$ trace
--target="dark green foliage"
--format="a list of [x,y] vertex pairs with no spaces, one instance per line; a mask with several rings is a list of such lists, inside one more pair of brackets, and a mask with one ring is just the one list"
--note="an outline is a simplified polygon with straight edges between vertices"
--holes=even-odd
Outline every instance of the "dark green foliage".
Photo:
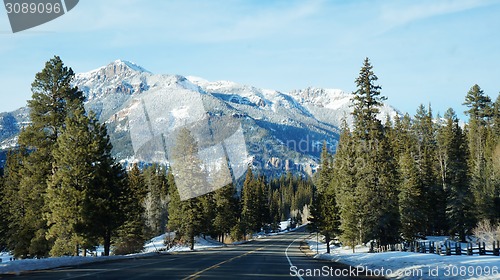
[[60,58],[56,56],[45,64],[45,68],[37,74],[32,85],[33,98],[29,102],[31,123],[19,135],[19,149],[9,155],[5,180],[5,196],[2,201],[8,206],[8,221],[7,242],[16,257],[42,257],[48,255],[74,255],[79,254],[80,249],[89,249],[101,242],[105,248],[105,255],[109,254],[111,238],[124,220],[123,210],[124,204],[123,196],[127,194],[124,172],[111,156],[111,146],[105,125],[99,124],[93,114],[87,115],[83,106],[83,94],[70,84],[74,75],[72,70],[64,66]]
[[463,105],[466,105],[469,109],[465,113],[469,115],[471,119],[477,121],[484,122],[491,117],[492,112],[491,107],[491,101],[490,97],[486,96],[480,87],[476,84],[471,87],[465,98]]
[[168,185],[165,167],[158,164],[154,164],[145,168],[143,176],[144,176],[144,193],[145,197],[141,200],[145,211],[144,213],[148,236],[153,237],[163,233],[167,223]]
[[177,137],[173,155],[175,159],[183,159],[183,165],[177,165],[175,183],[176,188],[170,188],[169,193],[171,201],[168,207],[169,215],[168,228],[172,231],[176,231],[176,238],[189,242],[192,251],[194,248],[195,237],[204,232],[204,226],[203,221],[205,213],[202,205],[209,205],[211,199],[206,197],[200,196],[207,185],[205,173],[202,168],[201,161],[197,156],[198,146],[196,141],[187,129],[181,129]]
[[355,81],[357,89],[353,94],[354,110],[353,109],[355,131],[362,140],[366,139],[369,130],[376,129],[376,116],[379,112],[379,107],[381,107],[384,100],[386,100],[386,97],[380,95],[381,86],[373,84],[379,79],[372,70],[373,67],[368,58],[365,58],[363,65],[358,76]]
[[7,246],[7,236],[8,230],[7,215],[8,217],[7,207],[6,203],[3,201],[3,197],[5,197],[4,182],[4,170],[0,168],[0,221],[2,221],[0,224],[0,251],[3,251]]
[[492,111],[492,127],[493,133],[496,137],[500,137],[500,94],[499,94],[496,99],[495,103],[493,104]]
[[104,246],[104,254],[109,256],[111,243],[111,239],[116,233],[117,228],[125,222],[124,210],[129,189],[127,188],[125,174],[121,166],[115,163],[111,155],[111,146],[105,125],[101,125],[96,119],[94,115],[86,116],[83,108],[75,110],[66,120],[64,128],[58,139],[56,148],[53,152],[54,159],[53,174],[50,178],[46,201],[49,212],[48,217],[49,231],[47,237],[54,240],[54,245],[51,250],[51,255],[78,255],[80,246],[86,249],[98,245],[100,240]]
[[445,114],[446,124],[440,131],[441,146],[444,152],[442,165],[444,166],[443,175],[443,186],[448,198],[446,211],[449,220],[450,234],[454,235],[457,234],[461,241],[465,241],[465,236],[475,224],[473,209],[473,198],[470,189],[467,160],[468,152],[466,140],[462,130],[459,125],[458,120],[453,110],[449,109]]
[[496,185],[493,179],[495,172],[492,168],[492,156],[491,152],[495,145],[496,139],[494,130],[495,108],[491,103],[491,99],[484,93],[478,85],[475,85],[468,91],[464,104],[470,109],[465,112],[470,118],[465,130],[467,135],[469,155],[468,165],[470,172],[470,181],[471,189],[474,195],[474,202],[476,206],[476,212],[478,220],[484,220],[495,221],[499,216],[495,213]]
[[46,202],[48,209],[48,216],[47,220],[49,227],[47,237],[55,242],[50,251],[51,256],[73,255],[78,256],[80,247],[88,243],[84,235],[83,229],[88,221],[84,220],[86,207],[84,203],[94,181],[97,177],[96,170],[94,166],[95,160],[92,156],[95,148],[94,137],[89,127],[91,121],[86,115],[82,107],[65,120],[65,126],[58,138],[56,147],[52,153],[54,158],[53,169],[53,174],[49,179],[47,191]]
[[47,224],[44,214],[47,210],[44,199],[47,188],[47,181],[52,174],[53,152],[57,140],[63,128],[65,119],[73,110],[82,106],[83,98],[82,93],[76,88],[72,87],[70,83],[74,75],[72,69],[66,67],[57,55],[45,64],[45,68],[40,72],[36,74],[32,87],[32,99],[28,101],[31,123],[21,131],[18,142],[22,151],[28,151],[19,154],[20,168],[18,172],[23,175],[18,176],[19,181],[17,186],[11,186],[10,192],[14,192],[16,197],[16,207],[10,210],[11,221],[10,222],[12,231],[9,237],[16,257],[23,257],[46,256],[52,246],[50,240],[46,238]]
[[418,171],[418,167],[413,157],[409,152],[401,156],[399,167],[400,169],[401,183],[399,197],[399,202],[401,225],[401,232],[404,238],[411,241],[418,237],[421,237],[425,231],[426,213],[423,207],[425,199],[425,195],[422,181]]
[[341,234],[340,238],[344,243],[349,245],[353,248],[360,241],[361,235],[361,205],[358,199],[359,194],[357,190],[356,179],[356,171],[358,167],[362,166],[362,161],[356,160],[354,140],[349,129],[345,123],[344,123],[342,132],[335,157],[333,168],[333,175],[332,182],[335,186],[337,190],[337,201],[340,214],[340,226]]
[[424,223],[425,229],[425,234],[430,235],[442,235],[447,233],[445,208],[446,202],[446,197],[444,193],[442,184],[439,184],[438,175],[439,171],[436,136],[437,130],[433,122],[433,117],[431,108],[426,109],[423,105],[420,105],[414,118],[414,123],[412,128],[416,142],[416,151],[415,157],[419,173],[419,177],[422,182],[422,188],[423,196],[419,206],[424,210],[426,218]]
[[335,160],[333,181],[337,189],[341,223],[342,239],[351,244],[375,240],[382,244],[388,244],[396,241],[399,237],[399,215],[396,166],[389,137],[391,133],[390,128],[384,126],[376,117],[384,97],[380,96],[380,86],[374,84],[378,79],[373,72],[369,60],[365,59],[364,64],[356,81],[357,89],[353,94],[354,109],[353,114],[355,127],[351,137],[349,130],[345,127],[342,137],[346,143],[340,143]]
[[311,209],[311,216],[309,219],[312,228],[325,236],[327,245],[327,253],[330,253],[330,242],[339,232],[339,223],[340,225],[339,211],[336,199],[336,191],[335,187],[332,183],[333,170],[332,167],[332,156],[328,153],[326,144],[324,142],[321,157],[321,168],[318,173],[316,185],[316,190],[313,197],[313,203]]
[[144,215],[145,211],[144,204],[147,192],[146,186],[144,181],[144,177],[137,165],[138,164],[133,164],[132,169],[128,172],[127,181],[129,190],[124,197],[124,205],[123,210],[126,215],[126,220],[118,229],[118,234],[114,241],[113,252],[116,255],[135,253],[139,252],[143,249],[145,241],[147,240],[146,229],[147,229]]
[[216,236],[218,236],[220,242],[224,242],[224,237],[231,232],[231,229],[237,224],[239,216],[238,201],[236,197],[236,190],[232,184],[231,184],[219,189],[214,193],[215,211],[215,215],[213,223],[213,230]]
[[245,234],[259,231],[261,226],[259,219],[259,207],[257,199],[257,192],[258,184],[253,176],[252,169],[248,168],[245,181],[244,182],[242,190],[242,213],[241,218]]

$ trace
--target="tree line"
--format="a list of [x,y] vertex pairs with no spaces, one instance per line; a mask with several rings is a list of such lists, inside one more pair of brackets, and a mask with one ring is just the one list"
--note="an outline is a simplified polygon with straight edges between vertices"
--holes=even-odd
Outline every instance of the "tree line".
[[[205,195],[181,201],[172,170],[158,164],[139,166],[135,163],[127,169],[115,161],[111,154],[112,148],[105,124],[100,123],[93,112],[86,112],[84,105],[85,99],[81,91],[71,85],[74,74],[72,69],[65,66],[60,57],[56,56],[45,63],[44,69],[36,75],[32,87],[32,99],[28,101],[31,122],[23,128],[19,135],[18,146],[8,153],[7,161],[0,180],[0,250],[6,249],[12,252],[16,258],[28,258],[84,254],[100,245],[104,245],[104,255],[134,253],[142,250],[145,241],[168,231],[176,233],[176,239],[194,246],[194,238],[200,235],[211,236],[223,242],[227,236],[236,241],[251,233],[277,229],[280,221],[290,218],[301,220],[308,215],[308,208],[312,201],[313,185],[309,179],[287,175],[271,180],[256,175],[249,169],[240,192],[233,183]],[[185,129],[179,136],[179,145],[192,145],[191,149],[197,149],[197,143]],[[186,169],[197,162],[185,162]]]
[[476,85],[472,86],[465,98],[464,104],[467,108],[468,123],[462,125],[453,109],[448,109],[443,117],[434,115],[430,106],[419,105],[415,116],[411,117],[407,114],[392,119],[388,117],[384,123],[377,118],[384,100],[371,64],[367,57],[356,81],[357,90],[353,94],[353,110],[354,124],[352,128],[344,124],[334,158],[324,147],[314,197],[311,225],[325,235],[327,241],[335,237],[352,246],[374,240],[382,246],[404,240],[412,240],[430,235],[449,235],[463,241],[479,221],[487,220],[497,224],[500,219],[500,94],[494,102]]

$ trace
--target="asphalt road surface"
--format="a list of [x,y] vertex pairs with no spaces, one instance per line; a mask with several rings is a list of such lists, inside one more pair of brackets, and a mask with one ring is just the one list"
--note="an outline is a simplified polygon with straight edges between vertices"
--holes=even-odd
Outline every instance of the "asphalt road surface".
[[[311,235],[305,232],[293,232],[286,234],[264,238],[241,245],[236,245],[202,251],[162,254],[152,257],[116,261],[25,273],[18,276],[0,276],[4,279],[37,279],[41,280],[98,279],[226,279],[236,280],[265,278],[270,279],[377,279],[372,277],[358,276],[358,269],[333,262],[316,260],[308,256],[312,253],[300,242]],[[334,275],[345,275],[338,277]]]

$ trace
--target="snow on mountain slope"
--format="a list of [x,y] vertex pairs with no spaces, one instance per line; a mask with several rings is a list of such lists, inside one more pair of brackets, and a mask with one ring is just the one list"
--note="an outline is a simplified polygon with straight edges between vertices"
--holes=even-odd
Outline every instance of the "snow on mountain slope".
[[[75,74],[74,84],[87,96],[86,107],[95,112],[101,121],[107,124],[116,157],[123,162],[156,160],[164,162],[169,162],[169,155],[164,151],[154,152],[153,147],[167,147],[171,133],[184,125],[202,132],[207,126],[207,121],[212,125],[211,129],[227,138],[236,131],[235,123],[241,126],[248,155],[242,155],[241,162],[249,163],[264,173],[279,174],[286,171],[295,171],[311,174],[317,166],[322,145],[325,140],[330,150],[334,151],[339,134],[339,129],[343,118],[352,125],[351,109],[351,95],[340,90],[331,89],[309,88],[288,93],[242,85],[229,81],[208,81],[199,77],[159,74],[153,74],[137,64],[121,60],[117,60],[107,65],[86,73]],[[21,126],[28,122],[28,109],[24,108],[14,112],[0,114],[0,146],[12,145]],[[386,115],[394,116],[398,111],[386,105],[381,109],[380,118],[384,120]],[[210,147],[211,143],[205,139],[196,139],[203,145]],[[146,148],[153,151],[150,155],[144,153]]]

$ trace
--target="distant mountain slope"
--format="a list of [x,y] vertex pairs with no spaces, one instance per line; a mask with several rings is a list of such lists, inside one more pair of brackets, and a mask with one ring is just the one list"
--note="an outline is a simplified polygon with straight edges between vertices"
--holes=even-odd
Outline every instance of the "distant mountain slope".
[[[146,155],[137,144],[149,148],[155,136],[164,135],[163,139],[168,139],[170,133],[179,127],[189,124],[194,128],[198,124],[202,130],[200,123],[209,116],[223,121],[213,127],[228,135],[229,125],[223,125],[238,122],[243,132],[247,155],[240,163],[249,164],[265,173],[276,175],[286,171],[296,171],[310,175],[317,167],[322,145],[325,140],[333,152],[338,139],[340,126],[343,118],[352,125],[351,109],[351,95],[340,90],[312,88],[285,93],[273,90],[266,90],[227,81],[210,82],[200,78],[175,75],[154,74],[131,62],[117,60],[110,64],[89,72],[76,74],[74,82],[87,97],[86,107],[95,112],[101,121],[107,124],[114,148],[114,155],[124,163],[135,161],[169,161],[169,155]],[[4,150],[15,145],[20,128],[29,122],[29,113],[27,108],[22,108],[13,112],[0,114],[0,146]],[[397,114],[396,110],[387,105],[382,108],[380,119]]]

